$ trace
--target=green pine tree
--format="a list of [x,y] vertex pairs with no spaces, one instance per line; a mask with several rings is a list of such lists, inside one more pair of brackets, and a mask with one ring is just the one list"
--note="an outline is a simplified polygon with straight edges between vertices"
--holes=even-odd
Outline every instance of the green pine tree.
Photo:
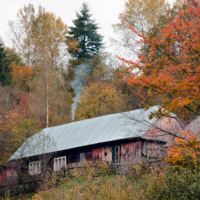
[[12,77],[11,72],[12,68],[10,66],[11,63],[14,62],[19,65],[23,65],[23,63],[21,59],[18,54],[13,50],[15,49],[6,48],[5,49],[4,44],[1,37],[0,38],[0,84],[4,85],[3,86],[12,84],[11,83]]
[[76,17],[77,15],[77,19],[73,20],[74,27],[70,27],[70,30],[69,35],[66,40],[77,40],[79,49],[75,52],[72,56],[78,59],[83,59],[87,60],[91,59],[92,56],[97,55],[102,48],[103,46],[102,40],[103,38],[102,36],[98,34],[98,24],[96,24],[94,20],[91,19],[91,16],[89,8],[87,4],[83,3],[79,14],[77,11]]
[[11,72],[11,70],[8,65],[6,61],[6,53],[5,51],[3,42],[1,38],[0,39],[0,82],[3,86],[6,85],[10,84],[11,78],[10,70]]

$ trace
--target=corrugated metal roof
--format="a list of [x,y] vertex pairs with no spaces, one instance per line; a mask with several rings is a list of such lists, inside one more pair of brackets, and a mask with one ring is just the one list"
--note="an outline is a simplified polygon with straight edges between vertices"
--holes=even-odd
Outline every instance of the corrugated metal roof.
[[[148,116],[152,112],[158,109],[159,106],[154,106],[146,110],[142,109],[134,110],[129,112],[112,114],[94,118],[70,123],[58,126],[43,129],[42,131],[29,138],[13,155],[9,160],[33,156],[52,152],[59,151],[96,144],[111,141],[135,137],[142,137],[146,133],[150,123],[152,124],[155,120],[155,118],[150,120]],[[133,118],[140,121],[140,122],[131,119]]]

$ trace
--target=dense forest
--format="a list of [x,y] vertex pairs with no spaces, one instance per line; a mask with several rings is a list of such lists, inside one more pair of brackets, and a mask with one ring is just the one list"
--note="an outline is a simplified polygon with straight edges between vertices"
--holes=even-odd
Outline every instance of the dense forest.
[[12,43],[12,48],[6,47],[1,38],[0,49],[0,85],[1,95],[0,99],[1,105],[1,135],[0,140],[1,144],[0,151],[0,164],[5,164],[14,151],[29,137],[44,128],[71,122],[73,120],[81,120],[108,114],[136,109],[140,107],[140,98],[136,95],[137,89],[128,85],[121,75],[125,73],[125,65],[119,66],[114,56],[104,50],[103,36],[98,33],[98,24],[92,19],[92,15],[88,4],[84,3],[77,14],[77,18],[73,20],[73,27],[68,27],[62,20],[54,14],[46,11],[43,7],[39,6],[37,13],[32,4],[25,5],[19,10],[16,20],[9,22],[9,38]]
[[[155,105],[160,105],[160,109],[148,116],[160,118],[168,116],[171,111],[178,116],[181,122],[185,125],[200,115],[200,34],[200,0],[176,1],[172,7],[166,0],[127,0],[123,13],[119,13],[119,23],[113,25],[114,30],[120,38],[111,40],[111,44],[119,54],[115,55],[105,51],[105,45],[103,41],[103,36],[99,34],[98,22],[94,20],[88,4],[84,2],[73,21],[73,26],[69,27],[58,17],[41,6],[37,7],[37,12],[32,4],[25,5],[19,10],[16,20],[9,23],[9,38],[12,44],[12,48],[7,47],[1,39],[0,46],[0,165],[6,164],[9,158],[26,139],[44,128],[100,116],[113,113],[122,112]],[[199,170],[199,143],[196,136],[185,132],[176,140],[179,145],[170,149],[170,158],[168,162],[176,166],[179,172],[183,168],[195,173]],[[163,175],[162,180],[150,177],[154,185],[166,181],[175,181],[168,171],[168,177]],[[192,178],[184,170],[181,179],[186,177]],[[152,187],[149,191],[160,192]],[[148,199],[170,199],[156,197]],[[200,177],[198,173],[194,178]],[[196,184],[197,179],[193,180]],[[174,177],[179,175],[175,173]],[[147,192],[147,196],[151,194]]]

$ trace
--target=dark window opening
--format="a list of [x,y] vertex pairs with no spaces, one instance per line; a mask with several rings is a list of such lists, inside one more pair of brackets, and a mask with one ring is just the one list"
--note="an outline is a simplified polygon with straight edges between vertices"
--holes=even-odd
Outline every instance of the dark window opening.
[[130,153],[129,152],[129,148],[126,148],[126,154]]
[[107,156],[107,152],[106,153],[105,151],[104,156]]

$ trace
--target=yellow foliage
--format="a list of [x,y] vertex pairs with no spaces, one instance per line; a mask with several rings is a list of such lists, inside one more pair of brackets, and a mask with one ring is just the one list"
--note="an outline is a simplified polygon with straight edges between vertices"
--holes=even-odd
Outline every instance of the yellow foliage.
[[92,83],[89,85],[85,87],[76,111],[76,120],[80,120],[87,119],[95,117],[118,112],[122,112],[124,111],[126,107],[125,103],[122,98],[122,94],[121,92],[116,90],[114,86],[111,84],[100,82],[95,82],[97,83]]
[[66,41],[66,43],[68,47],[68,52],[73,56],[77,55],[76,54],[80,49],[78,42],[79,41],[75,38],[68,38]]
[[[47,199],[51,200],[70,199],[85,199],[90,200],[105,199],[122,200],[135,199],[135,195],[133,187],[127,180],[125,176],[110,176],[108,167],[107,163],[103,161],[98,163],[94,164],[85,161],[82,165],[86,167],[81,169],[81,166],[77,167],[74,166],[72,178],[68,177],[62,180],[62,184],[57,187],[53,187],[44,191],[39,192],[33,196],[32,200],[43,200]],[[106,174],[103,176],[99,176],[95,175],[95,169],[102,173]]]
[[125,7],[123,12],[119,14],[118,18],[119,18],[120,22],[116,24],[113,25],[114,30],[118,35],[119,33],[120,42],[118,38],[118,40],[113,40],[114,44],[118,44],[119,47],[123,47],[126,49],[126,53],[130,51],[136,52],[134,51],[137,49],[137,45],[134,44],[137,40],[138,36],[129,30],[128,26],[132,27],[133,28],[142,34],[143,34],[147,33],[150,28],[157,23],[158,20],[161,14],[166,14],[166,12],[169,8],[170,7],[169,3],[165,0],[129,0],[125,2]]

